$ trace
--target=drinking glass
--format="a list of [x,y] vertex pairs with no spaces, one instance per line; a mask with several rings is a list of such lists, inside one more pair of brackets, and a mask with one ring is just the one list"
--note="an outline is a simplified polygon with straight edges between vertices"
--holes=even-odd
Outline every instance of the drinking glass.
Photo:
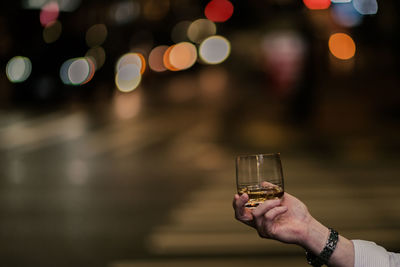
[[254,208],[266,200],[273,199],[277,199],[282,197],[284,193],[284,186],[282,169],[280,157],[280,153],[271,153],[269,154],[239,155],[236,159],[236,174],[237,190],[239,195],[245,193],[249,195],[249,200],[245,205],[245,207]]

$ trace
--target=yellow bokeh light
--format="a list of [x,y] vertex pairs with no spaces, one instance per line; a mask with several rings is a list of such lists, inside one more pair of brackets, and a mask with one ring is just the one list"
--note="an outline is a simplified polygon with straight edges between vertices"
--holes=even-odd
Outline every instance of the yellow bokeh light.
[[145,0],[147,1],[143,1],[143,14],[146,19],[155,21],[160,20],[167,15],[168,12],[170,7],[170,1],[168,0]]
[[174,45],[169,54],[169,61],[172,66],[179,70],[182,70],[190,68],[195,62],[197,59],[197,54],[196,47],[192,44],[188,42],[184,42]]
[[143,74],[145,70],[146,66],[146,62],[145,59],[141,53],[128,53],[121,56],[116,65],[116,72],[117,72],[124,66],[129,64],[133,64],[137,66],[139,68],[140,72],[140,74]]
[[355,43],[354,42],[352,38],[348,35],[344,33],[335,33],[330,36],[328,44],[329,45],[329,49],[333,56],[334,56],[339,59],[346,60],[350,59],[350,58],[354,57],[356,49]]
[[141,81],[141,76],[140,69],[137,65],[133,64],[129,64],[122,66],[117,72],[115,78],[115,83],[118,89],[122,92],[130,92],[137,88],[139,85]]
[[178,43],[180,42],[187,41],[188,39],[187,33],[188,29],[192,22],[190,21],[181,21],[174,26],[171,32],[171,38],[174,43]]
[[207,19],[198,19],[191,23],[187,31],[187,35],[189,39],[193,42],[197,43],[201,43],[204,39],[208,37],[216,34],[216,27],[215,23]]
[[61,35],[62,29],[62,25],[60,21],[56,20],[47,24],[43,30],[43,40],[47,43],[52,43],[58,40]]
[[230,42],[225,38],[221,36],[212,36],[204,40],[201,44],[199,48],[199,55],[202,60],[206,63],[211,64],[217,64],[221,63],[227,59],[230,54],[231,49],[230,44]]
[[20,56],[16,56],[9,60],[9,61],[6,66],[6,74],[9,80],[14,83],[17,83],[25,81],[30,75],[32,70],[32,66],[31,62],[29,58]]
[[98,46],[99,47],[94,47],[88,50],[88,51],[85,56],[91,58],[95,66],[96,71],[97,70],[100,69],[103,65],[105,61],[106,57],[106,55],[105,51],[102,47]]
[[95,24],[88,29],[86,33],[86,42],[89,47],[99,46],[103,44],[107,37],[107,33],[108,34],[106,26],[103,24]]

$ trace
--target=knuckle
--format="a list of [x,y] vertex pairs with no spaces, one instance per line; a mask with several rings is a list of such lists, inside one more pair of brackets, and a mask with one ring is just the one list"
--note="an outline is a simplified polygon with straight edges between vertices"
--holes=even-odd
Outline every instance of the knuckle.
[[266,213],[264,216],[267,221],[271,221],[273,219],[274,215],[275,214],[270,213]]

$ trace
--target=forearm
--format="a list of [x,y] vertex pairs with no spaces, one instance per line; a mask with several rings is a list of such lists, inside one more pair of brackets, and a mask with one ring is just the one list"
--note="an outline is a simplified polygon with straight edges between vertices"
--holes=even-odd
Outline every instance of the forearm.
[[[304,234],[300,244],[302,247],[316,255],[319,255],[325,246],[329,235],[329,229],[313,218],[308,225],[307,229]],[[327,266],[334,267],[354,267],[354,248],[353,243],[349,240],[342,236],[339,236],[339,239],[336,248],[331,256]]]

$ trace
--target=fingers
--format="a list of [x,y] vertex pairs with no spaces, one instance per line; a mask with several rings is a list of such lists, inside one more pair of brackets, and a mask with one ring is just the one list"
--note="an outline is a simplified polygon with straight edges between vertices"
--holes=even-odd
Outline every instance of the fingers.
[[245,212],[245,202],[246,204],[249,198],[247,194],[243,194],[240,196],[237,194],[235,194],[233,202],[233,207],[235,210],[235,212],[236,218],[240,219],[240,217],[242,217]]
[[284,206],[279,206],[274,208],[273,208],[269,210],[269,211],[264,214],[265,219],[269,220],[267,221],[271,221],[275,220],[276,217],[284,213],[288,210],[288,207]]
[[235,212],[235,218],[243,223],[252,227],[255,227],[253,219],[253,215],[249,209],[245,207],[245,205],[249,199],[248,195],[247,194],[243,194],[240,196],[236,194],[233,201],[233,205]]
[[265,181],[264,181],[260,184],[264,187],[274,187],[277,186],[269,182]]
[[278,199],[274,200],[268,200],[259,205],[256,209],[252,211],[253,216],[255,217],[259,217],[266,213],[270,210],[274,208],[279,206],[281,203],[281,199]]
[[244,207],[244,206],[247,202],[249,199],[248,195],[245,193],[240,196],[237,194],[235,194],[233,206],[235,209],[238,208]]

